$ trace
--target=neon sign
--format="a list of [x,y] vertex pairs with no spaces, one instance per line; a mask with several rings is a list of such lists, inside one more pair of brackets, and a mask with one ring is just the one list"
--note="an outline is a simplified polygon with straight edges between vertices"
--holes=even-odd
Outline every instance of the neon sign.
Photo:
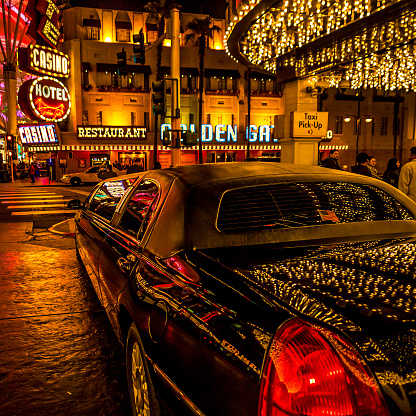
[[37,33],[47,42],[52,46],[56,47],[60,36],[60,32],[57,26],[58,21],[60,13],[59,9],[56,5],[54,0],[39,0],[36,5],[36,8],[43,16],[41,20],[37,29]]
[[120,126],[77,126],[77,139],[92,139],[96,138],[105,139],[146,139],[146,127],[134,126],[136,127]]
[[68,77],[70,72],[69,67],[69,56],[61,52],[49,47],[38,45],[30,45],[29,48],[19,48],[19,68],[36,75],[43,74],[59,77]]
[[[201,127],[201,141],[206,143],[213,142],[222,143],[237,142],[237,125],[232,126],[220,124],[215,126],[215,127],[209,124],[203,124]],[[277,142],[277,139],[273,139],[272,134],[273,125],[262,125],[258,126],[254,125],[250,125],[250,128],[246,128],[245,140],[250,136],[250,142]],[[171,129],[171,124],[161,124],[161,137],[163,141],[163,132]],[[185,124],[181,124],[181,130],[188,130],[188,126]],[[191,123],[190,128],[190,132],[195,132],[195,125]]]
[[42,77],[27,81],[21,85],[18,95],[19,105],[28,117],[34,120],[54,121],[58,122],[67,118],[71,108],[71,103],[69,93],[63,83],[56,79],[48,77]]
[[46,124],[44,125],[27,125],[18,127],[20,137],[23,144],[59,144],[58,138],[55,126],[54,124]]

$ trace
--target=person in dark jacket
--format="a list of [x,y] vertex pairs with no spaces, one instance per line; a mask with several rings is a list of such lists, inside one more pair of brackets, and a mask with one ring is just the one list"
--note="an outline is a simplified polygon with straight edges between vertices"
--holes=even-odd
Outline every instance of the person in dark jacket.
[[130,174],[138,172],[142,172],[144,170],[142,166],[138,164],[138,163],[137,159],[134,163],[127,168],[127,174]]
[[387,167],[383,175],[383,181],[397,188],[398,188],[398,182],[400,170],[400,161],[396,158],[391,158],[388,162]]
[[327,168],[341,170],[343,169],[338,165],[339,151],[335,149],[331,149],[331,150],[328,157],[321,162],[322,166]]
[[98,176],[101,179],[106,179],[118,176],[113,170],[112,165],[107,165],[107,170],[104,172],[99,173]]
[[351,172],[367,176],[372,177],[371,171],[370,170],[367,166],[369,162],[369,157],[367,153],[361,152],[363,153],[358,153],[356,159],[356,165],[351,167]]

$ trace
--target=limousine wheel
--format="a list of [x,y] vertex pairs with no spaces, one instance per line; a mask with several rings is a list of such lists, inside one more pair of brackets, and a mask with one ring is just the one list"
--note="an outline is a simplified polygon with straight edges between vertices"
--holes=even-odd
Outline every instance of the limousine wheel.
[[133,323],[130,327],[128,332],[126,348],[126,359],[127,379],[131,405],[134,416],[159,416],[160,411],[151,380],[148,367],[145,358],[144,350],[135,324]]
[[74,177],[70,179],[70,184],[73,186],[78,186],[82,183],[81,182],[80,178],[76,177]]

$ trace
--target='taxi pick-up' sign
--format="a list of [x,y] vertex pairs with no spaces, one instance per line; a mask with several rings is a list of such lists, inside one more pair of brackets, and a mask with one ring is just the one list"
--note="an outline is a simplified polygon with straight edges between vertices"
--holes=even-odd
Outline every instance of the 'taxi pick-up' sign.
[[327,133],[328,127],[328,112],[306,111],[296,111],[291,113],[292,117],[292,137],[325,137]]

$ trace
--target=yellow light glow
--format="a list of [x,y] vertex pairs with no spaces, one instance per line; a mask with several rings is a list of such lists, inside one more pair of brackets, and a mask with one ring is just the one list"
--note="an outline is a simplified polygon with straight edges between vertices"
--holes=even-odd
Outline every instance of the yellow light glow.
[[112,41],[111,37],[107,36],[107,38],[106,36],[104,41],[107,42],[112,42]]
[[166,39],[163,41],[163,45],[169,47],[171,46],[171,39]]

